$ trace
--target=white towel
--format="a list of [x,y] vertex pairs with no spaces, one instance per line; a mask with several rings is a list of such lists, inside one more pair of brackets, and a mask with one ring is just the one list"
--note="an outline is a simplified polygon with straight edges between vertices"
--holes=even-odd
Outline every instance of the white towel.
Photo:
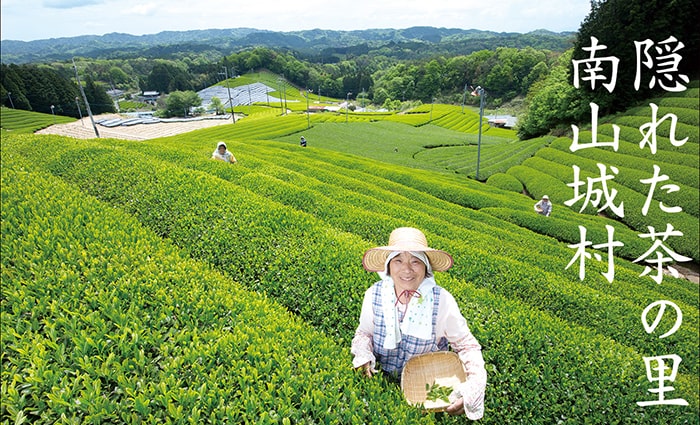
[[427,340],[432,338],[432,317],[434,301],[433,288],[437,285],[432,277],[424,279],[417,291],[421,295],[412,297],[408,303],[406,312],[402,322],[400,322],[396,304],[397,298],[395,292],[393,279],[387,275],[382,282],[381,294],[382,298],[382,307],[386,328],[386,336],[383,345],[385,349],[395,349],[401,340],[402,334],[413,336],[417,338]]

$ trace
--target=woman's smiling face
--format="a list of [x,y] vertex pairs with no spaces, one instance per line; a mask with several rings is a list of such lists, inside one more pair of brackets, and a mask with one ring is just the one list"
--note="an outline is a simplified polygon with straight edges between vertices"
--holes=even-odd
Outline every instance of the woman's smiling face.
[[399,285],[403,288],[417,289],[426,277],[427,269],[425,263],[418,258],[412,255],[408,251],[404,251],[397,256],[391,259],[389,263],[389,271],[391,276],[395,283]]

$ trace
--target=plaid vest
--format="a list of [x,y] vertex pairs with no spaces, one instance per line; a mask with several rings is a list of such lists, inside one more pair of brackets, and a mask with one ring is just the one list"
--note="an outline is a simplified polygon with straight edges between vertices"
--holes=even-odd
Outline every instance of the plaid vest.
[[448,348],[448,342],[446,338],[442,336],[438,342],[435,332],[438,312],[440,293],[441,288],[437,285],[433,287],[434,302],[432,312],[432,338],[428,340],[420,339],[414,336],[402,334],[401,340],[395,349],[391,350],[385,349],[383,347],[386,336],[386,326],[382,308],[381,289],[382,282],[380,281],[373,286],[373,307],[375,330],[373,337],[373,348],[376,359],[381,368],[381,370],[399,378],[405,364],[411,357],[420,354],[437,351],[446,351]]

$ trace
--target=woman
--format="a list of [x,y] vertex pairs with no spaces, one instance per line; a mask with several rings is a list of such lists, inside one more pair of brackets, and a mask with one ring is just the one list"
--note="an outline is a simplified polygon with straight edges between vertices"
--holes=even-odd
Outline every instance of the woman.
[[231,152],[227,150],[226,144],[223,142],[218,142],[216,150],[212,153],[212,159],[220,160],[229,163],[237,163],[235,156]]
[[535,211],[539,214],[549,217],[552,211],[552,205],[549,199],[548,195],[544,195],[534,206]]
[[483,417],[486,374],[480,345],[470,331],[453,296],[435,283],[433,271],[447,271],[453,264],[453,258],[446,252],[429,248],[424,234],[419,229],[403,227],[395,229],[389,237],[389,244],[366,251],[362,262],[366,270],[380,273],[382,279],[366,291],[362,307],[359,324],[352,342],[353,366],[362,370],[368,378],[378,371],[374,367],[379,364],[383,372],[399,378],[405,362],[416,355],[450,348],[458,354],[467,375],[467,381],[457,388],[460,396],[446,410],[451,415],[465,414],[470,419],[475,420]]

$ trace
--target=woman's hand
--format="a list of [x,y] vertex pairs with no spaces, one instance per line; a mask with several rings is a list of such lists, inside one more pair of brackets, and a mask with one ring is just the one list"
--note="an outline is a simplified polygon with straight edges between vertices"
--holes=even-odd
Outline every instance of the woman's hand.
[[446,412],[450,415],[452,416],[463,415],[465,414],[464,405],[464,398],[462,397],[458,397],[451,405],[446,408]]
[[371,364],[372,363],[368,362],[358,368],[359,369],[361,369],[364,376],[371,378],[373,375]]

